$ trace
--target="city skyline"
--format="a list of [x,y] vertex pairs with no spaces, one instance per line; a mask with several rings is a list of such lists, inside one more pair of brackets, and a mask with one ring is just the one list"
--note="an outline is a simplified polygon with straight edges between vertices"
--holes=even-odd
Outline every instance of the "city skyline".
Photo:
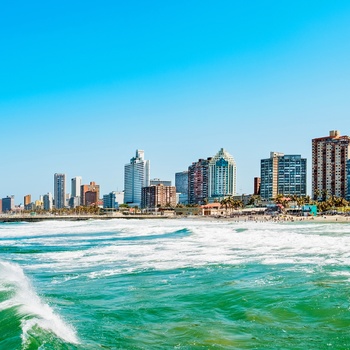
[[260,162],[270,151],[299,154],[308,159],[308,193],[311,192],[311,139],[326,136],[329,130],[340,130],[342,135],[350,135],[348,92],[350,88],[350,50],[347,44],[350,33],[350,3],[343,1],[333,3],[314,1],[285,4],[275,1],[240,4],[224,0],[219,4],[210,1],[169,4],[158,2],[146,5],[141,2],[122,4],[107,2],[98,6],[88,2],[81,6],[65,2],[51,4],[41,1],[31,3],[21,2],[5,4],[1,14],[0,29],[4,35],[0,49],[2,60],[0,67],[0,111],[3,149],[0,196],[15,195],[16,203],[23,202],[23,196],[30,193],[33,200],[53,190],[52,177],[54,173],[65,173],[68,179],[81,175],[85,184],[94,181],[101,185],[101,193],[124,190],[124,166],[135,149],[144,149],[152,163],[151,177],[174,181],[174,173],[186,170],[192,162],[212,155],[222,147],[228,150],[237,163],[237,193],[253,193],[253,178],[260,175]]
[[[75,175],[71,179],[71,181],[66,181],[70,177],[63,173],[54,173],[54,180],[52,184],[52,189],[48,190],[44,193],[39,194],[37,198],[34,198],[31,191],[27,191],[26,193],[16,198],[15,194],[7,194],[1,197],[0,198],[13,197],[15,201],[16,206],[20,204],[23,205],[26,200],[26,197],[30,196],[33,203],[41,197],[43,197],[48,194],[51,194],[52,198],[55,199],[55,193],[62,192],[59,197],[69,197],[69,203],[73,195],[75,190],[76,192],[79,187],[79,194],[77,198],[79,199],[81,205],[86,205],[83,204],[84,200],[84,194],[82,194],[86,189],[84,188],[98,187],[99,198],[95,198],[101,200],[102,200],[103,195],[108,194],[112,192],[120,191],[119,189],[117,190],[113,189],[108,192],[100,192],[100,187],[103,187],[103,185],[96,185],[96,181],[86,181],[80,176]],[[136,156],[131,158],[127,164],[124,164],[124,187],[120,190],[124,192],[126,187],[125,182],[130,176],[130,167],[132,167],[136,164],[139,168],[140,164],[142,164],[145,162],[147,171],[146,172],[147,174],[145,180],[146,181],[144,186],[149,186],[149,183],[155,185],[158,183],[163,183],[170,187],[172,182],[175,186],[176,178],[177,173],[174,173],[171,180],[165,179],[161,179],[151,175],[150,168],[150,160],[145,160],[144,157],[145,150],[136,149]],[[204,161],[208,166],[218,155],[222,153],[231,158],[234,163],[235,164],[235,162],[231,155],[225,150],[222,147],[215,156],[211,155],[207,155],[207,157],[204,157],[192,162],[186,169],[181,172],[188,173],[194,165],[194,163],[197,167],[199,163]],[[264,161],[269,159],[260,159],[259,170],[258,177],[251,175],[252,185],[253,189],[255,185],[256,178],[260,178],[263,165],[262,165]],[[254,194],[254,188],[251,192],[243,193],[237,192],[233,195],[250,195]],[[284,156],[284,153],[270,151],[270,157],[274,156],[272,155]],[[333,130],[328,133],[337,133],[338,137],[349,137],[340,134],[339,130]],[[312,185],[311,188],[307,188],[306,195],[312,195]],[[273,198],[277,195],[277,181],[274,195],[267,197]],[[63,186],[59,184],[59,191],[57,185],[62,180],[56,180],[63,178]],[[137,202],[133,204],[139,205],[141,201],[141,196]],[[80,185],[76,189],[76,182],[78,181]],[[140,188],[136,192],[141,191],[142,186],[140,184]],[[313,175],[306,172],[308,177]],[[323,137],[319,137],[320,139],[328,137],[323,135]],[[303,158],[306,164],[308,159]],[[136,174],[137,179],[141,174]],[[64,200],[63,199],[59,199],[60,203]],[[295,157],[300,157],[303,155],[298,155]],[[126,203],[131,203],[128,199]],[[209,193],[205,195],[210,197]],[[127,198],[131,194],[127,194]],[[234,165],[235,169],[236,174],[236,166]],[[348,162],[350,165],[350,158]],[[140,196],[141,192],[137,195]],[[312,159],[310,159],[309,162],[310,163]],[[265,198],[264,194],[262,197]],[[144,166],[142,165],[142,170]],[[236,187],[236,182],[234,186]],[[315,140],[311,140],[312,142]],[[286,157],[290,157],[289,155]],[[234,178],[236,177],[234,174]],[[132,197],[135,195],[131,195]],[[61,203],[59,206],[61,207]],[[137,163],[142,162],[139,164]]]

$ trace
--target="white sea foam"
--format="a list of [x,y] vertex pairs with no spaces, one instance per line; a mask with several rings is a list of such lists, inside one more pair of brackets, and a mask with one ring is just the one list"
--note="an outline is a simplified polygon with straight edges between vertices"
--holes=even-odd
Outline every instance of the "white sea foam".
[[[25,225],[26,238],[36,237],[36,243],[42,246],[48,245],[61,247],[68,246],[69,250],[44,252],[36,255],[36,263],[30,262],[27,269],[44,269],[63,272],[72,272],[86,275],[91,278],[97,278],[105,275],[122,273],[126,271],[145,269],[172,269],[193,266],[203,266],[211,264],[243,264],[250,263],[275,264],[336,265],[345,266],[350,264],[350,234],[348,225],[299,223],[269,223],[187,220],[117,220],[104,221],[43,223]],[[167,235],[185,228],[189,230],[189,234]],[[94,242],[99,232],[103,237],[104,245]],[[15,232],[11,229],[11,235],[16,236]],[[84,249],[80,248],[84,241]],[[19,236],[25,234],[16,232]]]
[[35,291],[30,281],[22,269],[19,265],[4,261],[0,261],[0,287],[6,289],[11,292],[11,297],[9,300],[5,301],[0,304],[0,310],[13,307],[17,307],[17,311],[20,315],[25,316],[22,320],[22,340],[24,345],[26,343],[30,329],[36,326],[54,333],[58,337],[67,342],[75,344],[79,342],[75,330],[68,324],[64,322],[58,314],[54,312],[52,308],[39,297]]

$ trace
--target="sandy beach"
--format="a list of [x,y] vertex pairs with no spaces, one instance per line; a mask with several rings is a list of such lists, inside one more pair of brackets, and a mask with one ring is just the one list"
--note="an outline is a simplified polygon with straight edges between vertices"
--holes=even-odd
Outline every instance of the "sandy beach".
[[253,215],[246,214],[226,216],[210,215],[206,216],[202,215],[179,215],[175,216],[171,215],[144,215],[140,214],[136,215],[67,215],[58,216],[38,215],[33,216],[27,215],[20,215],[4,215],[0,216],[0,222],[28,222],[51,221],[74,221],[97,220],[124,219],[185,219],[208,220],[246,222],[250,221],[261,222],[307,222],[330,223],[350,223],[350,215],[328,215],[308,216],[296,216],[284,214],[276,215],[259,214]]
[[241,222],[255,221],[256,222],[298,222],[331,223],[350,223],[350,216],[340,215],[320,215],[315,217],[313,216],[302,216],[284,215],[282,214],[277,216],[273,215],[238,215],[230,217],[220,216],[189,216],[188,218],[206,219],[215,220],[223,220]]

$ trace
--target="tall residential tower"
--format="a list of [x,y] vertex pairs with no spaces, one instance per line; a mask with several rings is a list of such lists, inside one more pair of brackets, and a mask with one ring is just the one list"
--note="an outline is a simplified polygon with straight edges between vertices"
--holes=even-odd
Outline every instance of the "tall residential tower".
[[313,197],[319,199],[330,196],[334,196],[346,198],[348,194],[347,167],[349,158],[350,140],[349,136],[341,136],[339,130],[330,131],[329,136],[312,139],[312,191]]
[[181,171],[183,172],[179,172],[175,173],[175,182],[176,192],[178,193],[179,199],[179,203],[184,204],[188,204],[188,182],[189,184],[188,175],[188,171]]
[[144,150],[136,150],[136,156],[130,159],[130,163],[125,165],[124,170],[124,203],[129,204],[133,206],[141,206],[142,187],[146,187],[150,185],[150,161],[144,159]]
[[66,194],[65,191],[65,174],[54,173],[54,194],[55,208],[60,209],[65,207]]
[[209,175],[208,192],[209,198],[213,199],[218,198],[222,198],[228,196],[234,196],[236,193],[236,165],[235,161],[231,155],[225,150],[222,147],[217,154],[209,160]]
[[269,158],[261,160],[261,171],[260,194],[261,198],[269,200],[276,197],[279,194],[286,196],[296,195],[299,196],[306,196],[306,159],[301,157],[300,155],[284,155],[283,153],[271,152]]
[[236,164],[232,156],[222,148],[214,157],[210,157],[206,159],[199,159],[198,162],[194,162],[188,169],[188,199],[190,204],[203,204],[206,202],[218,201],[227,196],[234,196],[236,193]]
[[80,205],[81,203],[80,197],[81,193],[82,178],[81,176],[77,176],[71,179],[71,195],[69,201],[69,206],[72,208],[74,208]]
[[206,159],[200,159],[196,162],[194,162],[189,166],[188,171],[188,200],[190,204],[204,204],[207,199],[208,201],[208,190],[209,168],[209,164],[210,158]]
[[80,197],[80,190],[82,183],[82,178],[81,176],[77,176],[71,179],[71,197]]

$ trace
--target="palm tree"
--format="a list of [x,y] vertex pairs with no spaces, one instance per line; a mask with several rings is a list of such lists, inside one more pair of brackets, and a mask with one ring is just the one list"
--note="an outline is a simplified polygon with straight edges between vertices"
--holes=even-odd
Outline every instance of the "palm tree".
[[229,204],[229,198],[225,198],[220,201],[221,206],[224,206],[225,208],[226,213],[227,215],[227,211]]
[[334,201],[334,206],[337,207],[346,207],[348,205],[348,201],[346,200],[342,197],[335,197],[333,201]]
[[320,196],[321,193],[319,189],[317,187],[314,191],[314,195],[313,198],[316,202]]
[[232,203],[233,208],[235,209],[242,208],[243,206],[243,202],[240,200],[233,200]]
[[281,194],[277,194],[277,196],[273,199],[276,204],[282,204],[284,196]]
[[236,210],[240,207],[240,203],[237,203],[242,201],[236,200],[232,197],[234,196],[230,196],[228,199],[230,209],[231,207],[231,212],[233,208],[234,209]]
[[304,197],[304,203],[302,204],[309,203],[311,202],[311,199],[309,195],[308,195]]
[[300,197],[298,195],[294,194],[290,196],[291,201],[296,202],[298,201],[296,200]]
[[300,196],[297,196],[296,201],[298,207],[301,207],[304,203],[305,205],[305,198]]
[[330,205],[329,201],[323,201],[321,202],[317,202],[317,207],[320,212],[324,212],[329,210],[331,209],[331,205]]
[[249,200],[248,205],[252,205],[256,206],[257,205],[257,201],[258,203],[261,199],[262,198],[258,195],[252,195]]
[[322,201],[326,201],[328,197],[328,191],[325,189],[323,189],[322,192]]

